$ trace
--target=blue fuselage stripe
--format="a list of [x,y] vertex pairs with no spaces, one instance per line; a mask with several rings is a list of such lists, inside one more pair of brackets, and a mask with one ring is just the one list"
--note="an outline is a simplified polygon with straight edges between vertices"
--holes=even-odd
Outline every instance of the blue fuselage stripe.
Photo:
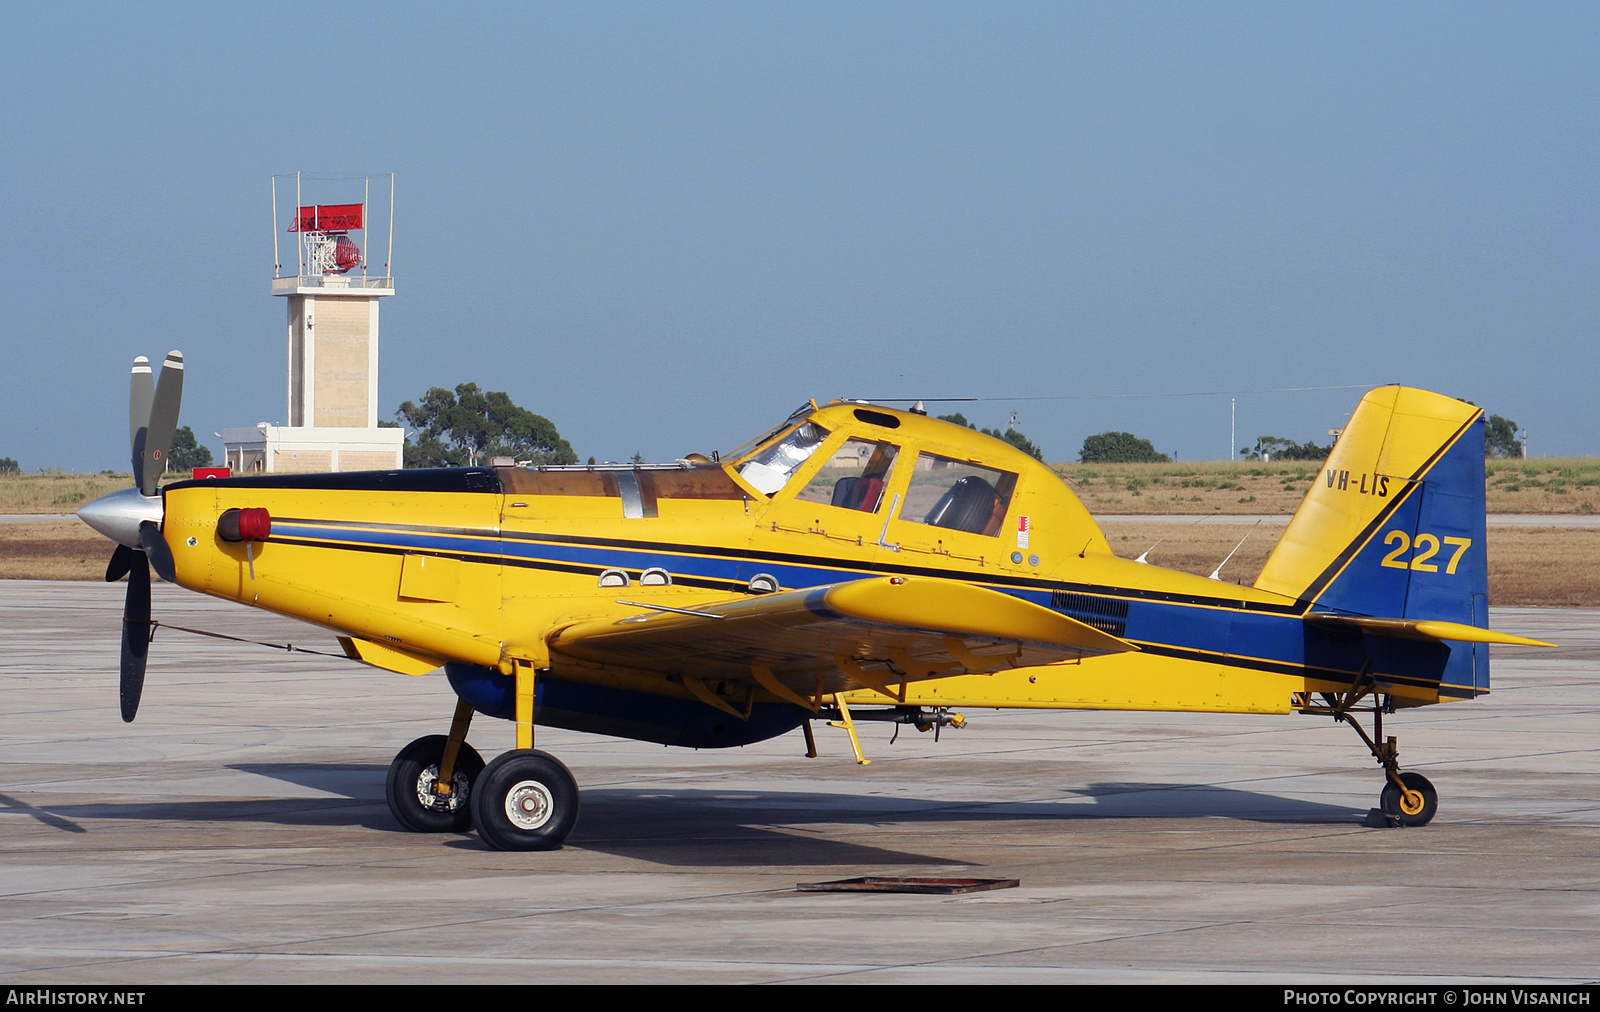
[[[506,538],[491,530],[478,534],[421,530],[360,528],[300,521],[274,523],[272,540],[359,551],[440,553],[487,564],[516,565],[570,572],[600,572],[609,568],[638,571],[662,566],[680,583],[737,590],[758,573],[768,573],[784,587],[818,587],[873,575],[879,567],[804,565],[773,560],[646,550],[606,545],[589,545]],[[1115,588],[1095,588],[1089,592],[1129,602],[1124,637],[1157,654],[1293,674],[1306,674],[1348,681],[1360,670],[1367,653],[1361,637],[1339,634],[1308,624],[1295,615],[1265,613],[1200,603],[1154,601],[1119,595]],[[1053,586],[1023,587],[1000,585],[951,572],[944,577],[970,581],[1049,609]],[[1249,644],[1249,654],[1234,654],[1239,644]],[[1414,680],[1419,684],[1434,682],[1425,675]],[[1062,584],[1078,593],[1085,588]]]

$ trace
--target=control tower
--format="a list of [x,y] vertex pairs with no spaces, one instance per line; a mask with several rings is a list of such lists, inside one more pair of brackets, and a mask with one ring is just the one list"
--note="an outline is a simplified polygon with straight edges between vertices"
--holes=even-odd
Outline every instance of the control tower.
[[[260,423],[252,428],[231,428],[224,431],[226,462],[235,474],[319,472],[401,468],[405,433],[399,428],[378,428],[379,300],[395,293],[391,271],[394,186],[390,174],[385,258],[381,272],[368,270],[372,250],[371,177],[335,180],[309,180],[296,172],[294,205],[286,230],[281,225],[277,175],[273,177],[274,274],[271,294],[286,299],[288,360],[286,424]],[[304,191],[306,181],[347,201],[342,203],[306,203]],[[281,237],[292,234],[295,263],[291,274],[285,268]],[[361,201],[348,201],[357,187]]]

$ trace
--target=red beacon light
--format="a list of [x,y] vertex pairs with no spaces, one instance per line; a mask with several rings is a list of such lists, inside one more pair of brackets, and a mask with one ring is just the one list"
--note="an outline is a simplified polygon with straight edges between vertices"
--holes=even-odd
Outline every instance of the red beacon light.
[[226,542],[245,543],[247,560],[251,579],[255,580],[254,561],[254,543],[267,540],[271,533],[271,519],[269,511],[264,508],[233,508],[225,511],[218,517],[217,532],[219,537]]
[[222,540],[234,543],[264,541],[271,536],[271,519],[269,511],[264,508],[254,508],[238,509],[225,510],[218,518],[217,531]]

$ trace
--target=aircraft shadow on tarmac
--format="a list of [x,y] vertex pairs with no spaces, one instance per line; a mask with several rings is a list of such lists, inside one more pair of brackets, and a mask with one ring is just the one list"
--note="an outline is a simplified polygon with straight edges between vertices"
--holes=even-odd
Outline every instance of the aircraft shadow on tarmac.
[[[1111,819],[1176,819],[1215,818],[1272,823],[1353,825],[1366,811],[1227,788],[1183,784],[1103,783],[1061,790],[1059,797],[1030,801],[962,801],[829,793],[731,791],[724,789],[593,789],[585,793],[583,814],[567,845],[672,864],[858,864],[889,860],[899,863],[952,864],[961,861],[832,841],[820,835],[830,825],[908,825],[1087,821]],[[920,844],[939,844],[919,832]]]
[[26,815],[45,825],[66,832],[82,834],[88,832],[83,826],[58,814],[54,811],[39,808],[10,795],[0,794],[0,813]]
[[[1056,795],[1032,800],[954,800],[860,794],[711,788],[592,788],[584,793],[582,816],[567,846],[675,865],[842,865],[884,862],[950,864],[952,859],[889,850],[826,838],[826,826],[1089,821],[1115,819],[1224,819],[1249,822],[1348,826],[1359,822],[1366,810],[1213,785],[1125,782],[1039,790]],[[138,819],[172,821],[264,823],[401,832],[382,799],[386,767],[362,764],[240,764],[228,768],[336,796],[223,800],[211,798],[34,806],[4,798],[0,811],[29,815],[62,831],[82,832],[77,819]],[[482,844],[472,836],[440,840],[447,846],[474,850]]]

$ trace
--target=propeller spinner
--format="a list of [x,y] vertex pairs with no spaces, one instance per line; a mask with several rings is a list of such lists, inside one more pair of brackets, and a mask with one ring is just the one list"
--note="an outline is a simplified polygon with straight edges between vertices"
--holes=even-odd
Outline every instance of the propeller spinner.
[[129,723],[136,715],[142,693],[151,629],[150,571],[153,564],[160,577],[170,582],[174,579],[172,555],[160,532],[164,505],[156,492],[176,430],[183,384],[183,356],[176,349],[167,355],[158,381],[153,379],[149,360],[140,355],[133,363],[130,396],[131,462],[136,487],[107,495],[84,505],[78,512],[79,519],[118,544],[107,568],[107,582],[129,576],[123,619],[120,684],[121,715]]

